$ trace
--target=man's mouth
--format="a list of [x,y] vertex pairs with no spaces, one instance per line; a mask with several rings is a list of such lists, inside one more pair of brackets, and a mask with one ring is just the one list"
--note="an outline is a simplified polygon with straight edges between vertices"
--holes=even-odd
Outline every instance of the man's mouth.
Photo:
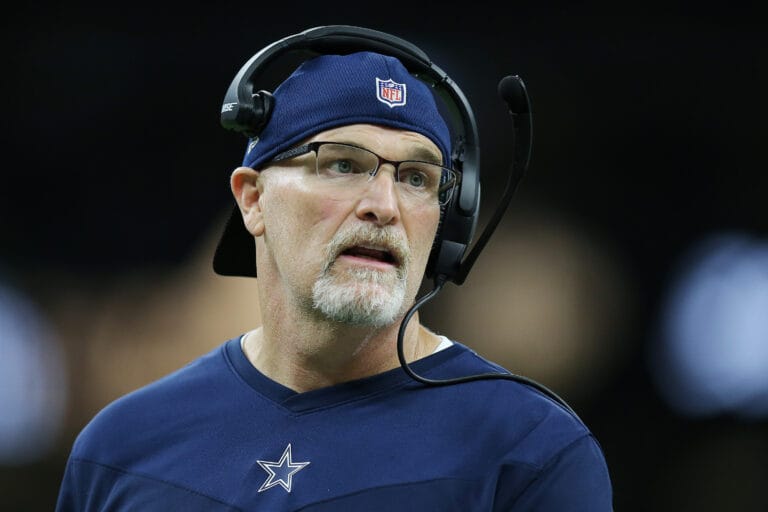
[[344,250],[340,253],[340,256],[346,256],[350,258],[368,261],[372,263],[376,262],[393,266],[399,266],[401,259],[391,250],[387,248],[378,246],[355,245]]
[[359,228],[339,233],[331,240],[326,248],[326,263],[323,270],[324,273],[328,272],[335,263],[339,263],[345,266],[372,269],[389,272],[394,269],[400,278],[404,279],[406,271],[410,264],[410,256],[405,239],[397,234],[392,230],[377,228],[370,226],[363,226]]

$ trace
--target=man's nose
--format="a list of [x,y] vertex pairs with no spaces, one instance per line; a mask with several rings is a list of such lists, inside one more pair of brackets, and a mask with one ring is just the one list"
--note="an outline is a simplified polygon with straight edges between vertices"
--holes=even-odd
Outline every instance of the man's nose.
[[384,164],[374,173],[366,183],[356,209],[357,216],[364,220],[372,221],[379,225],[387,225],[398,221],[400,216],[398,195],[395,182],[395,168],[390,164]]

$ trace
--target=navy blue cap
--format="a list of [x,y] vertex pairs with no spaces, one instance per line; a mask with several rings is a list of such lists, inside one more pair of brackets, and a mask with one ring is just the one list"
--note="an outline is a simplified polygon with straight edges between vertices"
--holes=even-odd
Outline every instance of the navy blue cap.
[[[451,167],[451,145],[449,129],[439,110],[434,96],[427,85],[411,75],[398,59],[372,52],[358,52],[346,55],[322,55],[302,63],[274,92],[274,107],[267,124],[259,136],[250,140],[242,162],[243,166],[259,169],[276,155],[299,144],[316,134],[340,126],[355,124],[374,124],[420,133],[435,143],[442,153],[444,165]],[[217,248],[214,260],[214,269],[218,274],[252,277],[256,276],[254,238],[245,228],[238,207],[233,211]]]
[[369,52],[359,52],[347,55],[323,55],[305,62],[274,91],[275,106],[267,125],[258,138],[250,141],[242,165],[256,169],[279,153],[288,149],[317,133],[339,126],[362,123],[382,125],[417,132],[432,140],[441,151],[445,165],[450,166],[450,136],[448,128],[437,107],[434,97],[426,84],[411,75],[397,58]]

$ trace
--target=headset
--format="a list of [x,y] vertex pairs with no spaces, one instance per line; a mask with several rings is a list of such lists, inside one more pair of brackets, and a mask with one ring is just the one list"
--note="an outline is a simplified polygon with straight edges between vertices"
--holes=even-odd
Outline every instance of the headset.
[[[477,125],[470,105],[461,89],[442,69],[435,65],[424,51],[408,41],[381,31],[349,25],[330,25],[311,28],[279,40],[265,47],[246,62],[234,78],[225,95],[221,113],[221,123],[224,128],[241,133],[248,137],[256,137],[267,124],[275,102],[269,90],[258,89],[259,79],[289,56],[310,57],[323,54],[347,54],[359,51],[372,51],[398,58],[412,75],[429,86],[445,107],[452,136],[452,167],[461,173],[461,180],[451,202],[445,207],[427,266],[426,277],[462,284],[477,256],[491,234],[487,229],[470,255],[465,259],[478,222],[481,192],[479,139]],[[506,77],[500,90],[515,116],[526,116],[530,121],[530,104],[523,82],[517,77]],[[523,133],[517,136],[523,149],[521,161],[527,162],[530,152],[531,128],[529,122],[520,124],[514,131]],[[491,220],[488,226],[492,232],[497,222]]]
[[461,285],[504,214],[519,183],[527,172],[532,146],[532,119],[530,101],[524,82],[518,75],[505,76],[498,85],[498,94],[508,107],[513,123],[512,135],[514,155],[505,191],[498,207],[471,251],[467,254],[478,222],[481,192],[479,139],[477,125],[471,107],[460,87],[417,46],[403,39],[381,31],[350,25],[329,25],[311,28],[278,40],[260,50],[243,65],[226,92],[221,111],[221,125],[228,130],[239,132],[248,137],[257,137],[268,122],[274,105],[274,99],[269,91],[258,88],[259,80],[272,68],[289,55],[306,58],[326,54],[347,54],[360,51],[370,51],[398,58],[412,75],[430,87],[436,97],[442,100],[448,119],[452,142],[452,168],[461,173],[459,189],[444,208],[425,274],[434,280],[434,289],[415,302],[406,314],[400,326],[397,347],[401,365],[410,378],[427,385],[436,386],[488,379],[507,379],[525,383],[541,391],[578,418],[575,413],[565,401],[543,385],[525,377],[509,373],[491,373],[441,380],[427,379],[413,372],[404,356],[403,341],[406,326],[413,314],[440,291],[447,281]]

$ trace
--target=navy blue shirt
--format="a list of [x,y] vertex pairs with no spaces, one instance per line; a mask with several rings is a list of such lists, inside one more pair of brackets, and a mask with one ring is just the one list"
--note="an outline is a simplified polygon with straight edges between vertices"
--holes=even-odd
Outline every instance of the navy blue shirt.
[[[522,383],[506,380],[486,380],[449,386],[427,387],[412,380],[399,368],[375,376],[299,394],[265,377],[246,360],[237,337],[169,376],[116,400],[95,416],[78,437],[72,449],[60,491],[57,511],[315,511],[458,511],[611,512],[612,504],[611,484],[605,458],[593,435],[578,418],[538,391]],[[451,347],[416,362],[411,367],[425,377],[441,379],[500,370],[459,342]]]

